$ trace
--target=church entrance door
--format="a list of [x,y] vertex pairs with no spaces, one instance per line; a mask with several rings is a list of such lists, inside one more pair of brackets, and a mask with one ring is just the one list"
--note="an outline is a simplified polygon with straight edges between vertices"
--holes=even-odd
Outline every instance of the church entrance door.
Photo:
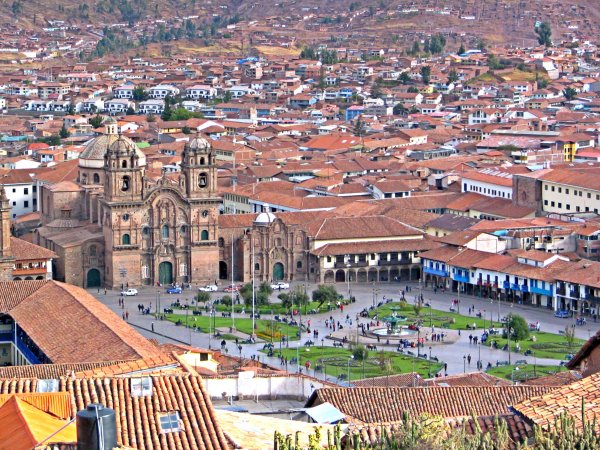
[[87,281],[86,286],[87,288],[100,287],[101,285],[101,275],[99,270],[94,268],[93,268],[88,271],[87,276]]
[[173,267],[171,262],[162,262],[159,266],[159,282],[163,285],[169,285],[173,283]]
[[284,279],[284,267],[282,263],[279,262],[273,265],[273,280],[275,281],[279,281]]

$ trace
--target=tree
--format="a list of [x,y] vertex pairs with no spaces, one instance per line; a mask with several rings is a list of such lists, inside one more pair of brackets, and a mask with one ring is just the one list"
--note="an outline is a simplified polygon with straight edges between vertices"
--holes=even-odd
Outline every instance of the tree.
[[89,121],[90,125],[94,128],[96,128],[100,127],[103,121],[103,117],[98,114],[95,115],[95,116],[89,119]]
[[538,37],[539,44],[548,47],[552,46],[552,41],[551,37],[552,35],[552,31],[550,26],[548,22],[543,22],[538,26],[533,29]]
[[410,53],[411,55],[416,56],[420,53],[420,46],[418,41],[414,41],[411,48]]
[[339,294],[333,285],[319,285],[316,290],[312,291],[312,300],[319,303],[319,307],[323,305],[324,303],[328,302],[337,302],[339,298]]
[[368,357],[369,351],[364,345],[360,344],[355,346],[352,350],[352,354],[354,359],[358,361],[363,361],[367,359]]
[[430,82],[431,71],[431,67],[429,66],[422,66],[420,70],[421,77],[424,84],[429,84]]
[[135,115],[135,109],[134,111],[133,107],[129,106],[126,111],[126,115]]
[[549,82],[546,78],[540,78],[536,80],[538,89],[544,89],[548,86]]
[[163,112],[161,114],[161,118],[163,121],[167,121],[171,120],[172,109],[169,102],[166,97],[165,99]]
[[225,295],[220,299],[220,303],[227,306],[231,306],[233,301],[231,296],[227,295]]
[[59,135],[61,139],[65,139],[69,137],[70,135],[70,133],[64,125],[64,123],[59,132]]
[[209,301],[210,301],[210,294],[207,292],[198,292],[196,296],[196,299],[197,303],[205,303]]
[[394,106],[393,110],[393,114],[396,115],[405,115],[406,113],[406,109],[402,103],[398,103]]
[[575,327],[571,325],[567,325],[569,326],[566,326],[564,335],[568,346],[569,350],[571,350],[575,341]]
[[461,55],[466,53],[466,48],[465,50],[464,44],[461,43],[461,44],[458,50],[458,54]]
[[577,91],[573,88],[569,87],[562,91],[564,98],[569,101],[573,100],[576,96],[577,95]]
[[182,133],[185,134],[191,134],[191,130],[189,126],[184,126],[182,129]]
[[133,99],[136,101],[143,101],[148,99],[148,95],[143,86],[139,85],[134,88],[133,93]]
[[448,79],[449,83],[455,83],[459,78],[458,74],[455,69],[451,69],[448,73]]
[[521,341],[525,340],[529,337],[530,333],[529,327],[527,322],[522,316],[514,314],[509,314],[507,324],[507,330],[511,330],[511,339],[514,339],[516,341]]
[[422,309],[422,305],[419,301],[419,303],[415,303],[413,306],[413,309],[416,316],[419,317]]
[[399,77],[399,81],[403,84],[408,84],[411,80],[410,76],[408,72],[402,72]]
[[366,128],[365,124],[359,117],[355,123],[353,130],[353,134],[358,137],[360,137],[364,136]]

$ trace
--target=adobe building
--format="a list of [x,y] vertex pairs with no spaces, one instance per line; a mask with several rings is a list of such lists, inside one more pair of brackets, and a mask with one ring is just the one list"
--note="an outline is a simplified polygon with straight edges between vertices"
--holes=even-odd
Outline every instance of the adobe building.
[[221,200],[216,193],[216,173],[215,156],[208,141],[198,136],[186,144],[183,153],[180,173],[165,174],[153,179],[147,172],[145,156],[130,139],[117,133],[117,125],[114,119],[107,119],[105,134],[92,140],[80,155],[78,183],[66,182],[41,186],[40,207],[43,225],[36,232],[37,243],[55,252],[58,256],[55,278],[68,283],[85,287],[119,287],[126,282],[130,286],[182,283],[202,283],[215,280],[218,276],[218,211]]

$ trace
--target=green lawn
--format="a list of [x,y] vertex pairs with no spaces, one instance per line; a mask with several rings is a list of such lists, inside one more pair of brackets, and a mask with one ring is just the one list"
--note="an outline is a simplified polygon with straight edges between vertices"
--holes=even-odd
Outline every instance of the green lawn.
[[474,316],[466,316],[450,312],[422,307],[419,316],[417,316],[412,304],[405,304],[402,307],[400,302],[392,302],[377,308],[369,313],[372,318],[376,313],[380,319],[387,316],[391,316],[392,312],[391,308],[400,308],[395,314],[405,316],[409,319],[405,323],[409,325],[418,319],[422,320],[423,327],[433,326],[437,328],[459,329],[463,330],[467,330],[467,325],[472,326],[474,323],[480,329],[492,327],[500,327],[503,325],[495,321],[491,325],[490,312],[486,310],[486,317],[482,318],[478,318]]
[[[494,367],[486,371],[492,375],[510,380],[521,381],[527,380],[538,377],[567,370],[565,366],[555,365],[551,366],[547,365],[536,365],[528,364],[518,366],[514,365]],[[519,371],[514,369],[518,367]]]
[[[284,307],[278,303],[274,303],[267,305],[255,306],[256,311],[260,314],[289,314],[292,309]],[[310,302],[306,305],[302,305],[301,312],[303,315],[313,310],[318,311],[318,313],[326,312],[328,306],[324,305],[319,308],[319,302]],[[240,313],[242,310],[248,313],[252,310],[252,306],[236,305],[234,307],[235,312]],[[231,306],[217,304],[214,309],[219,312],[226,311],[231,311]],[[294,309],[299,309],[296,305]]]
[[[299,328],[268,320],[256,319],[256,333],[259,338],[270,342],[272,334],[274,341],[279,341],[282,335],[292,340],[297,340],[296,334]],[[200,316],[193,316],[191,310],[189,315],[181,314],[165,314],[166,319],[175,323],[180,322],[182,326],[186,326],[186,316],[187,318],[187,323],[191,326],[195,325],[200,328],[200,332],[209,333],[209,323],[210,317],[206,315]],[[235,329],[250,336],[252,333],[252,319],[234,317]],[[232,318],[214,317],[214,322],[210,322],[210,329],[212,330],[213,326],[217,328],[227,328],[232,326]]]
[[[364,365],[362,361],[350,360],[350,380],[375,377],[391,374],[408,373],[414,371],[428,378],[430,371],[432,376],[442,368],[442,364],[437,362],[430,362],[421,358],[407,356],[392,352],[370,351]],[[308,359],[311,364],[310,371],[314,370],[319,365],[328,375],[336,377],[340,376],[347,377],[349,357],[353,354],[347,349],[315,346],[309,347],[300,346],[299,348],[287,348],[282,351],[283,356],[291,360],[299,354],[301,366],[305,372],[305,363]],[[336,362],[319,361],[324,358],[337,358]],[[279,355],[279,348],[275,345],[274,350],[275,357]],[[383,366],[387,365],[390,370],[386,371]],[[386,363],[389,358],[389,365]]]
[[[520,349],[520,354],[529,349],[533,351],[533,356],[540,358],[548,358],[552,359],[565,360],[567,354],[572,354],[576,353],[585,341],[581,339],[575,339],[572,347],[569,347],[564,336],[545,332],[532,332],[529,339],[524,341],[519,341]],[[494,335],[489,337],[488,341],[484,345],[490,346],[492,341],[496,341],[498,348],[502,348],[509,342],[500,335]],[[516,342],[511,338],[511,351],[515,352]],[[514,360],[519,359],[519,355],[515,354],[510,358]],[[531,336],[535,336],[536,342],[531,341]]]

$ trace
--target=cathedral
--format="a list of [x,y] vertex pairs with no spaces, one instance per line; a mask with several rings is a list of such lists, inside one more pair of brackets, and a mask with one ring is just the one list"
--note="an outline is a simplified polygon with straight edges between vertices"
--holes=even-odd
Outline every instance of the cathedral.
[[85,287],[111,287],[192,283],[197,284],[212,281],[218,278],[219,258],[219,236],[218,219],[221,200],[217,195],[215,155],[209,142],[198,135],[186,144],[182,155],[181,172],[152,176],[147,169],[145,156],[130,139],[118,133],[116,121],[110,118],[105,121],[105,133],[91,141],[80,155],[78,179],[76,183],[68,181],[42,186],[39,198],[42,226],[36,230],[36,242],[58,254],[55,270],[55,279]]

